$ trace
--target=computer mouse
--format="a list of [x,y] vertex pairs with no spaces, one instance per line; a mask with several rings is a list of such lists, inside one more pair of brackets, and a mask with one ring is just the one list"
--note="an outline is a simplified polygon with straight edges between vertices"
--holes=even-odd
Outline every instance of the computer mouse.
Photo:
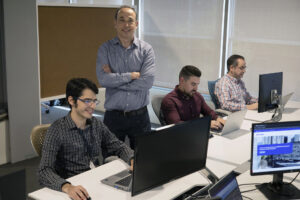
[[86,199],[88,200],[92,200],[92,198],[90,197],[88,198]]

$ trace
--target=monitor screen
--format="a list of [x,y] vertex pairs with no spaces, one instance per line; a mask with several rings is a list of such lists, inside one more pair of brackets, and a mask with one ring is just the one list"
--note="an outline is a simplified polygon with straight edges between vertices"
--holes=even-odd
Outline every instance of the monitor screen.
[[273,174],[287,172],[300,171],[300,121],[294,121],[292,122],[263,123],[261,123],[252,125],[251,167],[251,175],[268,174]]
[[278,95],[282,95],[282,89],[283,73],[281,72],[277,72],[279,73],[275,73],[263,74],[259,75],[259,89],[258,108],[258,112],[265,112],[265,111],[273,109],[277,107],[277,103],[272,103],[271,100],[271,94],[272,90],[276,90]]
[[233,171],[220,180],[213,186],[209,189],[209,193],[210,197],[218,197],[222,200],[242,200],[241,192],[240,192],[238,184],[236,178],[236,176]]
[[211,117],[205,117],[185,122],[141,136],[138,136],[135,150],[133,179],[132,190],[132,196],[170,181],[202,169],[206,164],[207,153],[210,125]]

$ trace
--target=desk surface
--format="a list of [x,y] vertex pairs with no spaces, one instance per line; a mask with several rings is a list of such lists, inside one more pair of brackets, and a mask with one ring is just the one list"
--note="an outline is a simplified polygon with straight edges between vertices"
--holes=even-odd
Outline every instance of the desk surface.
[[[246,171],[246,172],[238,176],[237,177],[238,184],[241,185],[240,188],[241,193],[242,192],[247,190],[255,189],[256,188],[254,184],[267,183],[272,181],[272,175],[268,175],[252,176],[250,175],[250,171]],[[255,200],[257,199],[261,200],[268,199],[260,190],[254,190],[254,191],[243,193],[242,193],[243,195]],[[285,182],[289,182],[295,177],[297,173],[287,173],[285,174],[284,175],[284,180]],[[300,187],[300,180],[298,177],[293,183],[293,185],[299,189]],[[281,199],[294,199],[296,198],[285,197],[283,195]],[[240,184],[250,184],[253,183],[253,185],[242,185]]]
[[[68,179],[72,184],[77,185],[81,185],[86,188],[93,200],[94,199],[112,199],[125,200],[129,199],[136,200],[156,200],[171,199],[175,197],[197,185],[206,185],[209,183],[207,179],[198,172],[191,174],[160,186],[148,191],[133,197],[131,197],[131,193],[116,189],[101,183],[100,180],[117,173],[127,168],[127,165],[123,161],[119,160],[114,161]],[[43,188],[27,195],[32,199],[47,200],[63,200],[70,199],[67,194],[49,189],[50,188]]]
[[[283,112],[282,119],[281,121],[289,121],[300,120],[300,102],[293,101],[289,101],[286,105]],[[245,119],[251,120],[257,123],[262,122],[268,120],[270,120],[273,114],[273,112],[268,112],[258,113],[257,110],[248,110],[246,114]]]
[[[272,113],[267,112],[261,113],[256,113],[258,111],[248,110],[245,118],[251,118],[255,120],[249,120],[245,119],[242,124],[241,129],[247,130],[248,133],[239,137],[234,139],[230,139],[220,136],[215,136],[209,140],[208,154],[208,158],[228,165],[238,166],[243,163],[249,160],[251,155],[251,133],[250,128],[251,130],[252,123],[257,123],[267,120],[271,119]],[[287,104],[281,121],[291,121],[300,120],[300,102],[290,101]]]

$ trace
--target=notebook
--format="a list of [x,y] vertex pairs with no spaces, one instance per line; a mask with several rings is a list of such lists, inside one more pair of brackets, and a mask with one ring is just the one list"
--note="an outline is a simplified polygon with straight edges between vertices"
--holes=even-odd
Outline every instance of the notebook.
[[240,128],[247,112],[247,110],[241,110],[243,111],[238,111],[233,113],[228,116],[225,124],[223,128],[221,129],[211,129],[210,133],[218,135],[223,136],[230,139],[234,139],[249,132],[249,131],[241,129]]
[[234,173],[235,172],[232,172],[230,173],[221,179],[214,185],[208,190],[209,194],[211,198],[218,198],[218,197],[222,200],[242,200],[242,196],[237,183],[236,176]]

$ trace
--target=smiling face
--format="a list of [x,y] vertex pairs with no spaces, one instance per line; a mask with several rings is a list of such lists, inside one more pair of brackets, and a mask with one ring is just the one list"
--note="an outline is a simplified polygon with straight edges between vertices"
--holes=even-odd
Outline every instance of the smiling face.
[[186,80],[185,81],[184,77],[180,77],[180,80],[179,87],[181,90],[182,91],[187,94],[187,95],[192,96],[197,92],[199,84],[200,84],[200,77],[195,76],[191,76]]
[[133,40],[135,32],[136,28],[137,30],[138,23],[136,19],[136,15],[134,11],[130,8],[122,8],[118,13],[117,18],[115,21],[115,26],[117,33],[118,37],[122,40]]
[[[69,103],[71,106],[72,107],[71,114],[73,116],[77,119],[80,120],[84,120],[92,118],[92,115],[96,106],[96,103],[94,102],[96,99],[96,94],[90,89],[85,89],[82,91],[82,95],[77,99],[76,104],[73,98],[74,97],[69,96],[68,99]],[[88,104],[83,101],[85,100],[94,100]]]

